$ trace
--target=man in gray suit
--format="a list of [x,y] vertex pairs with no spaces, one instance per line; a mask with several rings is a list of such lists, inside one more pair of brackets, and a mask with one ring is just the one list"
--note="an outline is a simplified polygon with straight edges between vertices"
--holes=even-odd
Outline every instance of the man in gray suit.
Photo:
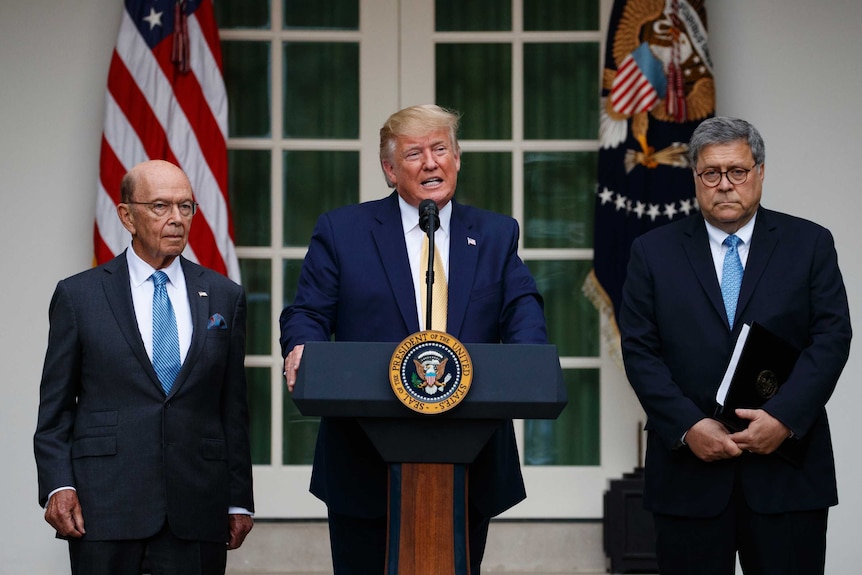
[[50,334],[41,384],[38,420],[34,441],[39,484],[39,503],[45,507],[45,518],[69,544],[72,573],[86,575],[139,575],[146,554],[153,572],[166,575],[221,575],[225,572],[226,550],[239,547],[252,527],[253,499],[244,362],[246,309],[244,290],[226,277],[181,258],[196,207],[190,182],[180,169],[167,161],[155,160],[136,165],[123,179],[118,215],[132,237],[131,247],[112,261],[59,282],[50,305]]

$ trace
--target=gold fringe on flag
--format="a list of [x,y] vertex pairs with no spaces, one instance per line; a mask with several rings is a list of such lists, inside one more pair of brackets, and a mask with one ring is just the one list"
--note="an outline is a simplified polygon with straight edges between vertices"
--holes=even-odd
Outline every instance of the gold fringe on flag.
[[612,303],[609,297],[597,279],[592,269],[582,285],[582,292],[598,311],[602,322],[601,335],[611,358],[622,370],[623,368],[620,335]]

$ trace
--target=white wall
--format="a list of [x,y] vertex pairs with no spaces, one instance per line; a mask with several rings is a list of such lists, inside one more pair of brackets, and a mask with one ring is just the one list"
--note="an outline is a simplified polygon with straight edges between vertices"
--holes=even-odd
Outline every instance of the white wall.
[[859,73],[862,54],[862,3],[857,0],[724,0],[708,2],[711,47],[716,66],[718,114],[744,117],[758,127],[766,141],[766,175],[762,202],[765,207],[786,211],[819,222],[833,231],[857,334],[846,369],[827,408],[832,426],[839,487],[839,505],[830,511],[826,573],[833,575],[859,573],[862,559],[858,525],[862,511],[862,462],[859,435],[859,407],[862,403],[860,340],[862,300],[862,210],[859,203],[862,121],[862,78]]
[[[0,406],[0,424],[4,433],[0,442],[0,492],[5,518],[0,525],[0,575],[51,575],[67,572],[66,546],[55,541],[36,504],[36,483],[32,447],[39,379],[47,335],[47,306],[57,280],[90,266],[95,192],[105,81],[122,3],[99,0],[0,0],[0,243],[3,247],[0,310],[0,388],[5,394]],[[719,113],[747,118],[761,130],[767,143],[767,173],[763,205],[808,217],[833,229],[855,319],[862,304],[862,259],[857,255],[862,239],[858,193],[862,121],[860,61],[862,57],[862,4],[856,0],[724,0],[709,2],[710,45],[716,67]],[[829,408],[835,441],[841,504],[831,512],[827,573],[837,575],[857,572],[862,553],[858,544],[858,521],[862,508],[862,467],[856,419],[862,402],[862,387],[855,384],[862,374],[862,362],[855,349]]]
[[47,307],[57,281],[89,266],[92,259],[92,236],[104,96],[108,65],[118,29],[122,3],[103,0],[0,0],[0,209],[0,238],[2,270],[0,277],[0,321],[5,327],[0,330],[0,424],[3,433],[0,442],[0,496],[6,519],[0,523],[0,575],[55,575],[69,572],[67,545],[54,540],[52,529],[44,521],[37,505],[36,477],[32,446],[40,374],[47,340]]

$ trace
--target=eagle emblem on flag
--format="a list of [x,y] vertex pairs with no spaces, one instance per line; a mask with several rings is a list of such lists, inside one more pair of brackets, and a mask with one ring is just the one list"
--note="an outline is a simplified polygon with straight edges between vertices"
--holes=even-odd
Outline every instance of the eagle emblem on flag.
[[614,0],[608,29],[600,106],[599,152],[595,207],[593,269],[582,286],[584,293],[606,319],[603,334],[613,358],[622,363],[616,322],[631,244],[635,237],[665,223],[697,213],[698,209],[688,157],[688,142],[695,127],[715,111],[715,91],[712,60],[708,49],[705,0]]

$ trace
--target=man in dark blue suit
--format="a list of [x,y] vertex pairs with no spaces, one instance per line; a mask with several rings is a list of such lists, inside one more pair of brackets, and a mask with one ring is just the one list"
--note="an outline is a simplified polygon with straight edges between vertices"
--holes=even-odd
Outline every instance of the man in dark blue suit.
[[[644,503],[655,519],[659,571],[664,575],[733,575],[736,552],[746,574],[773,575],[824,573],[828,507],[838,504],[835,471],[826,407],[848,357],[851,331],[847,298],[831,233],[817,224],[760,207],[765,157],[764,142],[755,128],[743,120],[717,117],[703,121],[690,140],[690,158],[701,213],[645,234],[633,243],[619,320],[626,373],[648,416]],[[750,422],[746,430],[732,433],[715,419],[716,393],[743,324],[758,322],[802,351],[788,379],[760,409],[738,409],[735,414]],[[731,235],[740,259],[742,279],[736,303],[721,293],[735,273],[725,266]],[[774,452],[785,441],[796,442],[804,457],[794,466]]]
[[[244,289],[227,278],[181,257],[196,208],[189,179],[177,166],[157,159],[137,165],[123,178],[117,214],[131,235],[131,247],[106,264],[58,282],[50,307],[50,332],[41,385],[37,428],[34,439],[41,505],[46,506],[45,519],[68,541],[73,575],[140,575],[145,554],[153,573],[165,575],[224,575],[227,549],[239,548],[254,522],[248,409],[244,366],[246,309]],[[156,291],[166,291],[174,333],[172,361],[161,362]],[[162,364],[173,364],[173,370],[162,370]]]
[[[419,226],[418,205],[429,198],[439,206],[441,224],[435,235],[435,245],[442,256],[443,270],[435,270],[438,280],[442,274],[448,282],[447,331],[463,343],[548,343],[542,301],[530,272],[517,254],[519,233],[517,222],[508,217],[459,204],[453,200],[460,163],[457,115],[432,105],[407,108],[392,115],[380,131],[380,160],[388,185],[397,190],[386,198],[337,209],[319,217],[302,269],[295,301],[281,313],[281,338],[287,386],[292,391],[305,342],[331,340],[397,342],[424,328],[424,308],[421,304],[420,255],[424,233]],[[370,575],[384,573],[386,543],[387,467],[355,420],[324,418],[320,426],[311,481],[311,492],[327,503],[335,574]],[[526,497],[512,423],[503,423],[469,469],[469,549],[472,574],[478,575],[490,519]]]

